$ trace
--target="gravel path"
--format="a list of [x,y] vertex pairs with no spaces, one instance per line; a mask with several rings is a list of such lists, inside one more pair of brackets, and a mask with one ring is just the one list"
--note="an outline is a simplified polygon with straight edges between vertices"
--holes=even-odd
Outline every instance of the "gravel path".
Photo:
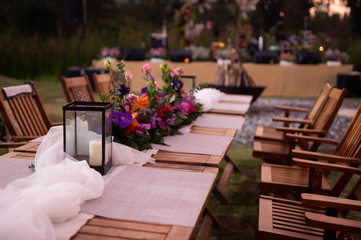
[[[283,105],[310,108],[314,101],[308,100],[294,100],[286,99],[264,98],[259,98],[252,104],[245,117],[245,122],[241,130],[238,131],[235,138],[235,143],[236,143],[251,147],[255,131],[257,125],[272,126],[281,126],[283,123],[276,123],[272,121],[272,116],[283,116],[283,111],[279,111],[274,109],[274,105]],[[335,119],[326,137],[331,139],[335,139],[339,140],[343,135],[346,129],[352,118],[349,114],[338,114]],[[341,110],[353,109],[357,109],[358,103],[350,104],[342,104]],[[300,118],[304,118],[306,114],[302,113],[291,113],[291,117]],[[320,149],[325,150],[329,149],[329,146],[325,145],[321,145]],[[346,112],[344,111],[338,111],[341,112]]]

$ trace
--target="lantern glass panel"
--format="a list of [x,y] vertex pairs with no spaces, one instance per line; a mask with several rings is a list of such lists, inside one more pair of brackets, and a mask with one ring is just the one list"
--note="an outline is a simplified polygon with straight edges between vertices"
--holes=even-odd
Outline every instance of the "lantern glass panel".
[[103,174],[111,167],[112,139],[112,105],[109,103],[85,102],[73,102],[63,107],[64,115],[64,151],[71,156],[78,160],[86,160],[90,166]]

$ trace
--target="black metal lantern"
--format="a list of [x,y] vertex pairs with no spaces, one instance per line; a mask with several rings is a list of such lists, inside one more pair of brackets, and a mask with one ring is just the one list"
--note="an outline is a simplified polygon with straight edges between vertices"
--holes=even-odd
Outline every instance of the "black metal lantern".
[[109,170],[112,164],[112,103],[96,102],[89,102],[75,101],[63,106],[63,129],[64,151],[71,156],[78,160],[86,160],[90,166],[99,172],[103,175]]

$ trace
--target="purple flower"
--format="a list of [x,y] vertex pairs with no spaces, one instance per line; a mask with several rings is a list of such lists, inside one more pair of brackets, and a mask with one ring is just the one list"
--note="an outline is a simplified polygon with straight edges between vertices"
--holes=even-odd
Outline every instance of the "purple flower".
[[149,75],[149,80],[153,82],[155,81],[155,79],[150,73]]
[[118,90],[122,96],[129,94],[130,90],[131,89],[124,84],[120,84]]
[[147,87],[143,87],[141,90],[141,93],[144,94],[146,93]]
[[118,111],[114,111],[113,114],[113,122],[121,128],[126,128],[132,121],[132,115],[129,113],[123,113]]
[[175,107],[176,109],[176,110],[180,111],[180,113],[184,115],[188,115],[189,113],[190,107],[188,103],[187,102],[183,102],[183,100],[179,105]]
[[182,81],[178,81],[176,83],[175,80],[172,80],[171,88],[177,92],[178,93],[179,93],[183,86],[184,85]]
[[174,125],[175,119],[177,118],[174,117],[172,118],[170,118],[166,120],[166,123],[169,125]]

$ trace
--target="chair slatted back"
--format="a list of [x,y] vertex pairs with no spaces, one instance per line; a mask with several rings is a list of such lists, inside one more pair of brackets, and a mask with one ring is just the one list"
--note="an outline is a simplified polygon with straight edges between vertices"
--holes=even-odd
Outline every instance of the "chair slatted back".
[[[323,133],[318,135],[320,137],[325,137],[326,134],[329,130],[342,104],[346,94],[346,90],[344,89],[341,90],[336,88],[332,88],[328,95],[327,99],[322,108],[320,112],[318,117],[316,118],[312,128],[316,130],[320,130],[324,132]],[[321,143],[314,143],[310,148],[311,151],[316,151]]]
[[[333,154],[339,156],[361,158],[361,105],[360,105],[348,128],[337,146]],[[340,195],[343,190],[352,177],[352,174],[343,173],[338,177],[337,181],[333,185],[331,194],[335,194]],[[357,167],[360,165],[358,164],[350,164],[350,166]]]
[[[3,88],[0,94],[0,109],[2,117],[10,136],[33,136],[35,137],[45,135],[48,131],[48,130],[52,125],[51,121],[45,110],[45,109],[41,101],[37,90],[34,83],[29,83],[30,86],[33,92],[30,94],[19,94],[15,96],[8,97]],[[15,88],[19,88],[24,85],[12,87]]]
[[[98,92],[101,99],[102,99],[102,95],[104,94],[108,95],[109,94],[109,90],[110,75],[109,73],[103,74],[99,74],[93,73],[92,75],[97,91]],[[111,84],[110,88],[113,89],[114,89],[114,82],[113,80],[110,84]]]
[[315,100],[313,104],[305,118],[306,119],[311,120],[315,120],[320,113],[321,113],[322,107],[325,103],[326,102],[330,92],[333,87],[329,82],[326,82],[317,98]]
[[335,155],[338,155],[350,157],[357,157],[361,155],[360,151],[361,147],[361,105],[360,105],[347,130],[340,141],[340,142],[334,152]]
[[87,75],[84,75],[80,77],[75,77],[67,78],[63,76],[61,77],[61,81],[66,98],[68,102],[77,101],[88,101],[95,102],[95,100],[91,87],[89,80]]

